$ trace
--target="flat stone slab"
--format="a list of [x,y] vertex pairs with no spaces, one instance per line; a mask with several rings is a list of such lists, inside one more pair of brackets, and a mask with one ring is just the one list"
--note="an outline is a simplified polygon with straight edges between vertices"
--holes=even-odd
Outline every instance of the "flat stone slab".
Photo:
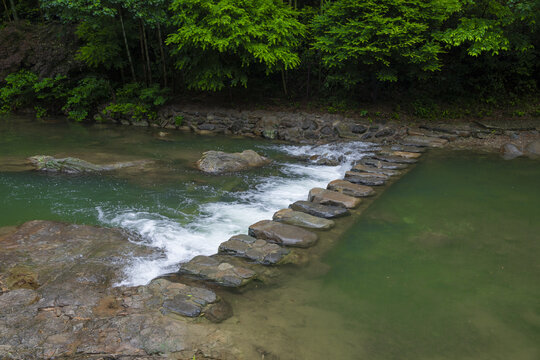
[[299,227],[269,220],[263,220],[254,224],[249,227],[249,235],[253,237],[286,246],[301,247],[309,247],[315,244],[318,238],[317,234]]
[[234,235],[227,241],[220,244],[218,252],[224,254],[242,257],[264,265],[271,265],[279,263],[290,251],[274,243],[267,242],[266,240],[259,239],[246,235]]
[[203,280],[211,281],[223,286],[230,287],[239,287],[246,284],[255,278],[256,273],[248,268],[238,267],[226,262],[220,262],[211,257],[200,255],[181,265],[179,272],[185,274],[193,276]]
[[352,183],[348,181],[339,179],[340,180],[333,180],[328,184],[327,189],[340,192],[346,195],[357,197],[366,197],[374,195],[375,191],[371,187],[363,185],[357,184]]
[[372,158],[382,161],[386,162],[402,164],[412,164],[417,162],[417,160],[413,158],[408,158],[400,156],[384,155],[377,154],[372,156]]
[[356,207],[360,204],[361,200],[360,198],[349,196],[342,193],[331,190],[320,188],[314,188],[310,190],[308,197],[308,201],[309,201],[326,205],[342,206],[351,209]]
[[345,216],[350,214],[349,210],[343,207],[337,206],[333,206],[325,205],[308,201],[297,201],[289,206],[289,207],[294,210],[307,213],[314,216],[328,219],[340,217]]
[[442,147],[448,143],[448,140],[440,138],[435,137],[423,136],[408,136],[400,140],[401,144],[409,146],[426,147]]
[[426,151],[426,148],[424,147],[411,146],[401,145],[394,145],[389,148],[393,151],[407,152],[414,153],[422,153]]
[[423,155],[419,152],[411,152],[402,150],[402,151],[386,149],[382,149],[384,150],[379,151],[379,154],[390,156],[396,156],[404,158],[413,159],[417,159]]
[[399,163],[387,162],[372,158],[364,158],[358,163],[361,164],[371,166],[384,169],[389,169],[394,170],[405,169],[409,166],[407,164]]
[[345,180],[353,183],[365,185],[370,186],[377,186],[384,185],[389,177],[381,174],[367,173],[362,173],[354,171],[349,171],[345,173]]
[[316,229],[321,230],[326,230],[334,227],[335,223],[334,221],[327,219],[311,215],[304,212],[296,211],[289,209],[283,209],[276,212],[273,216],[273,220],[279,222],[285,223],[291,225],[300,226],[306,228]]
[[398,175],[401,173],[397,170],[385,169],[367,165],[361,164],[357,164],[350,170],[353,171],[363,173],[369,173],[380,174],[388,176],[393,176]]

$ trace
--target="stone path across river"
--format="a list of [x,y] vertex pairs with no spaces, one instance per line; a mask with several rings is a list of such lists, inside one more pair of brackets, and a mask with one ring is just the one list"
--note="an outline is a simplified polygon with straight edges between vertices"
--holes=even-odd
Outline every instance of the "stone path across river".
[[326,188],[313,188],[306,197],[275,213],[272,220],[262,220],[249,227],[249,234],[236,235],[220,244],[217,255],[197,256],[181,265],[176,276],[155,279],[148,285],[136,287],[111,287],[123,264],[117,260],[128,254],[136,255],[147,252],[146,248],[125,240],[128,235],[119,230],[41,221],[27,222],[9,234],[0,234],[0,307],[0,357],[19,359],[62,357],[92,358],[97,355],[106,358],[128,357],[148,359],[174,353],[174,358],[204,358],[237,359],[238,355],[225,334],[216,329],[203,326],[199,321],[221,322],[231,316],[234,310],[219,294],[220,288],[240,288],[264,278],[266,269],[275,269],[281,264],[295,262],[307,248],[317,246],[319,232],[340,225],[340,218],[348,215],[367,198],[377,193],[390,181],[394,181],[421,156],[426,147],[443,147],[447,140],[436,138],[409,136],[402,143],[381,149],[374,155],[361,160],[341,179],[332,180]]

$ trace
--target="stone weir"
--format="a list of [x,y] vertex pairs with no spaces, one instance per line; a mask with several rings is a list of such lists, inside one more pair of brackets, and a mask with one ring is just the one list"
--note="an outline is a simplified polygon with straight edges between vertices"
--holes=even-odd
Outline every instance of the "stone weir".
[[248,284],[271,279],[282,264],[301,264],[307,257],[305,253],[318,246],[320,232],[335,227],[370,197],[380,194],[385,186],[396,180],[416,162],[427,148],[445,146],[445,139],[427,137],[404,137],[399,144],[384,147],[375,154],[362,159],[347,172],[344,178],[331,181],[326,188],[313,188],[306,197],[275,213],[272,219],[262,220],[250,226],[246,234],[235,235],[221,244],[213,256],[198,256],[180,265],[178,273],[155,279],[149,285],[134,287],[113,286],[127,256],[163,256],[158,253],[150,254],[148,248],[124,240],[131,235],[118,230],[46,221],[30,221],[0,236],[0,359],[70,358],[85,359],[123,358],[156,359],[165,356],[176,359],[242,359],[242,355],[230,340],[230,334],[211,324],[220,322],[230,317],[233,310],[226,300],[227,289],[239,290],[251,288]]

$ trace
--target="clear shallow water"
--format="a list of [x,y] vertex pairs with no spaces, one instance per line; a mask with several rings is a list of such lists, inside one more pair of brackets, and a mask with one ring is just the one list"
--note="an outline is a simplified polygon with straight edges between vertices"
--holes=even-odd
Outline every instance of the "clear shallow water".
[[[503,359],[533,360],[540,358],[540,163],[529,159],[502,160],[496,155],[457,153],[428,153],[417,166],[381,195],[345,233],[331,250],[323,257],[323,261],[303,269],[294,269],[279,288],[258,290],[232,297],[236,315],[224,325],[237,335],[235,343],[246,344],[243,350],[255,357],[263,350],[285,359]],[[332,240],[323,236],[322,243]]]
[[[216,252],[219,244],[235,234],[247,232],[248,226],[262,219],[270,219],[275,211],[307,196],[309,189],[318,186],[325,186],[329,181],[341,177],[348,168],[348,163],[365,155],[369,148],[367,144],[331,145],[317,147],[305,146],[289,146],[249,139],[212,136],[203,137],[171,131],[165,138],[159,137],[159,129],[138,129],[122,127],[98,126],[89,127],[77,124],[62,122],[50,124],[31,122],[23,118],[0,119],[0,227],[17,225],[32,219],[54,220],[125,228],[136,234],[132,240],[161,249],[164,255],[158,259],[134,259],[126,268],[125,285],[138,285],[146,283],[158,275],[177,270],[179,263],[200,254],[210,255]],[[112,173],[73,175],[33,172],[24,159],[39,154],[61,157],[72,156],[100,164],[138,159],[149,159],[155,162],[143,169],[129,168]],[[225,176],[211,176],[203,174],[194,168],[194,163],[206,150],[239,151],[253,149],[273,159],[273,165],[251,171]],[[300,161],[294,157],[307,154],[318,155],[341,160],[342,166],[321,166]]]

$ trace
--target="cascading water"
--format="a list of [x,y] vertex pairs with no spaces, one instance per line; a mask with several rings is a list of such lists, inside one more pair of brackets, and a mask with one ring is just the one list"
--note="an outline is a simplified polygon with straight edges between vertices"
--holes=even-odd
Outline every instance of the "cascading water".
[[178,264],[198,255],[210,255],[216,253],[219,244],[235,234],[246,233],[249,225],[263,219],[271,219],[274,212],[282,208],[286,208],[292,202],[306,198],[309,190],[314,187],[325,187],[329,181],[342,177],[345,171],[349,169],[351,163],[360,159],[375,149],[372,144],[357,142],[337,143],[318,146],[275,146],[267,147],[293,156],[307,158],[314,157],[337,161],[340,165],[332,166],[325,166],[307,162],[301,163],[282,162],[278,164],[282,176],[259,177],[256,181],[256,185],[248,191],[232,193],[232,201],[211,202],[200,205],[197,214],[187,223],[181,223],[176,219],[146,211],[140,211],[129,209],[97,207],[99,221],[104,225],[124,228],[140,235],[138,241],[161,250],[162,256],[155,258],[133,258],[125,272],[125,279],[118,285],[143,285],[157,276],[178,270]]

